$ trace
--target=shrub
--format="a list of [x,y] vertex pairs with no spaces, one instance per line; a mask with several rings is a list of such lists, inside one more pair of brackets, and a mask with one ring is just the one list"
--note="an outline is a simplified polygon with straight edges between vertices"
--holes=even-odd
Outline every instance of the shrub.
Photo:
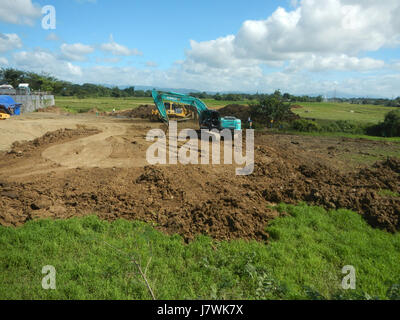
[[295,130],[302,132],[317,132],[322,130],[321,126],[317,123],[313,121],[302,119],[298,119],[293,122],[292,127]]
[[275,123],[283,121],[289,121],[298,117],[291,110],[290,104],[285,104],[279,96],[274,96],[265,98],[259,102],[250,104],[250,112],[251,116],[255,121],[263,123],[267,122],[268,123],[273,119]]
[[386,114],[384,122],[381,123],[367,128],[367,133],[371,135],[381,136],[386,137],[399,137],[400,135],[400,110],[394,110]]
[[382,127],[384,136],[391,137],[400,136],[400,110],[394,110],[386,114],[384,122]]

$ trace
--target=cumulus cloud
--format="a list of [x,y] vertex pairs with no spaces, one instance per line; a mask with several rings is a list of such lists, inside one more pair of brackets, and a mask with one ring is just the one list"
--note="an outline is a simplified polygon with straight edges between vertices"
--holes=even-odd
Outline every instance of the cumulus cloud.
[[79,43],[71,44],[65,44],[65,43],[61,45],[61,51],[64,57],[67,59],[74,61],[84,61],[87,59],[87,55],[93,52],[94,50],[95,49],[91,46]]
[[9,62],[7,61],[9,60],[4,57],[0,57],[0,65],[4,65],[2,66],[8,65]]
[[37,4],[33,4],[31,0],[2,0],[0,7],[0,21],[7,22],[5,23],[22,24],[33,25],[35,20],[41,16],[41,9]]
[[13,50],[22,47],[22,42],[18,35],[16,34],[6,34],[0,33],[0,52],[4,52]]
[[[361,52],[374,51],[386,46],[392,46],[398,44],[400,39],[400,30],[397,26],[399,19],[395,16],[400,9],[400,3],[394,0],[378,1],[328,0],[321,1],[311,0],[304,0],[294,5],[295,9],[287,11],[283,8],[278,8],[271,16],[264,20],[251,20],[245,21],[236,35],[231,35],[214,40],[201,42],[191,41],[191,49],[186,52],[189,61],[214,67],[224,68],[244,63],[250,63],[255,64],[263,62],[304,60],[304,56],[308,55],[313,58],[312,65],[308,64],[311,69],[330,70],[368,70],[381,66],[381,62],[356,58]],[[335,60],[340,64],[338,69]]]
[[82,71],[80,67],[72,64],[71,62],[60,60],[57,56],[50,52],[46,51],[42,49],[38,49],[32,52],[23,51],[19,52],[13,54],[13,61],[19,68],[36,72],[47,72],[51,74],[67,80],[82,76]]
[[314,54],[310,54],[298,59],[290,61],[289,65],[286,69],[286,71],[291,72],[295,72],[299,71],[306,70],[314,72],[320,72],[328,70],[339,71],[356,71],[361,72],[373,70],[382,68],[386,65],[384,61],[370,58],[364,58],[350,57],[344,54],[340,55],[329,55],[319,56]]
[[101,45],[101,50],[112,53],[113,55],[122,56],[133,56],[142,55],[142,53],[137,49],[130,49],[125,46],[122,45],[115,42],[112,35],[110,35],[110,41]]

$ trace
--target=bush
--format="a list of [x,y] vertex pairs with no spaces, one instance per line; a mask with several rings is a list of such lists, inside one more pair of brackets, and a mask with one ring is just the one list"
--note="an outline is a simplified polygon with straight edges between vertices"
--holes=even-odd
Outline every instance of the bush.
[[386,114],[384,122],[381,123],[367,128],[367,132],[369,135],[373,135],[387,137],[400,137],[400,110],[394,110]]
[[330,122],[327,124],[322,125],[322,130],[325,132],[339,132],[355,134],[365,134],[366,132],[366,125],[354,122],[347,121],[343,120],[337,120],[339,121]]
[[313,121],[302,119],[298,119],[293,122],[292,127],[295,130],[302,132],[317,132],[322,130],[321,126],[317,123]]
[[393,137],[400,136],[400,110],[394,110],[386,114],[385,119],[382,126],[384,136],[389,137]]
[[252,119],[257,122],[264,123],[269,123],[272,119],[276,123],[283,121],[289,121],[298,117],[291,110],[290,104],[285,104],[279,96],[274,96],[272,97],[268,97],[263,99],[257,103],[250,104],[250,112]]

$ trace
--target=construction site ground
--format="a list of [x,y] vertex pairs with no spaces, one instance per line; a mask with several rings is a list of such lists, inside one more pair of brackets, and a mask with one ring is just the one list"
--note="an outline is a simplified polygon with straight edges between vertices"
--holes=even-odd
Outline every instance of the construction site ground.
[[[44,112],[28,114],[1,122],[0,167],[0,224],[6,226],[19,226],[32,219],[47,218],[61,219],[92,214],[107,220],[113,220],[119,218],[144,221],[169,234],[179,233],[188,242],[198,234],[207,234],[218,240],[241,239],[269,240],[265,228],[269,222],[280,214],[274,209],[274,205],[281,202],[294,204],[302,201],[330,209],[346,208],[360,213],[372,226],[394,232],[400,229],[400,144],[392,142],[334,137],[319,137],[271,133],[267,131],[255,133],[255,171],[249,176],[235,176],[236,165],[149,165],[146,159],[146,151],[153,142],[145,140],[149,129],[160,128],[166,130],[163,124],[138,118],[92,114],[67,114],[56,110],[51,113]],[[179,128],[196,127],[193,122],[179,123]]]

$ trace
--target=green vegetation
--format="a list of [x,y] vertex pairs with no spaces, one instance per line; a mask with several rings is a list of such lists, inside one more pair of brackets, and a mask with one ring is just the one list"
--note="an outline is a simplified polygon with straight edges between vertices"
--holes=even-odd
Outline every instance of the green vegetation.
[[385,114],[398,108],[393,107],[385,107],[381,105],[358,105],[347,103],[319,102],[321,103],[303,103],[301,102],[297,104],[304,108],[293,109],[294,112],[303,118],[312,119],[333,120],[335,121],[340,120],[360,122],[368,124],[375,124],[384,120]]
[[399,110],[395,110],[391,111],[385,115],[385,118],[383,122],[376,125],[368,128],[368,133],[371,134],[376,135],[380,135],[386,137],[399,137],[400,135],[400,108]]
[[400,194],[387,189],[384,189],[379,192],[379,195],[383,196],[392,197],[400,197]]
[[276,122],[284,121],[292,116],[291,108],[290,104],[282,102],[279,91],[273,96],[267,97],[257,102],[255,102],[250,104],[250,113],[252,118],[255,122],[260,123],[268,123],[272,120]]
[[64,109],[69,112],[76,113],[83,113],[95,108],[101,112],[111,111],[115,108],[117,110],[121,110],[132,109],[137,107],[143,104],[153,104],[153,98],[118,98],[118,99],[109,97],[93,98],[89,98],[81,99],[74,97],[65,97],[57,96],[55,99],[57,106]]
[[[391,234],[372,228],[357,214],[347,210],[329,211],[303,204],[296,206],[279,205],[276,209],[287,212],[289,216],[275,219],[267,229],[271,236],[269,244],[239,240],[227,242],[217,242],[206,236],[200,236],[187,245],[179,235],[168,236],[157,231],[148,224],[118,220],[112,223],[100,220],[94,216],[64,220],[47,220],[31,221],[19,228],[0,227],[0,299],[151,299],[150,295],[129,256],[141,261],[144,270],[149,258],[152,258],[147,271],[147,276],[157,299],[328,299],[365,299],[369,298],[392,299],[399,298],[400,270],[400,234]],[[43,290],[40,285],[44,275],[40,272],[45,265],[53,265],[57,271],[57,290]],[[344,265],[352,265],[356,268],[357,290],[343,291],[340,285],[344,276],[341,271]]]

